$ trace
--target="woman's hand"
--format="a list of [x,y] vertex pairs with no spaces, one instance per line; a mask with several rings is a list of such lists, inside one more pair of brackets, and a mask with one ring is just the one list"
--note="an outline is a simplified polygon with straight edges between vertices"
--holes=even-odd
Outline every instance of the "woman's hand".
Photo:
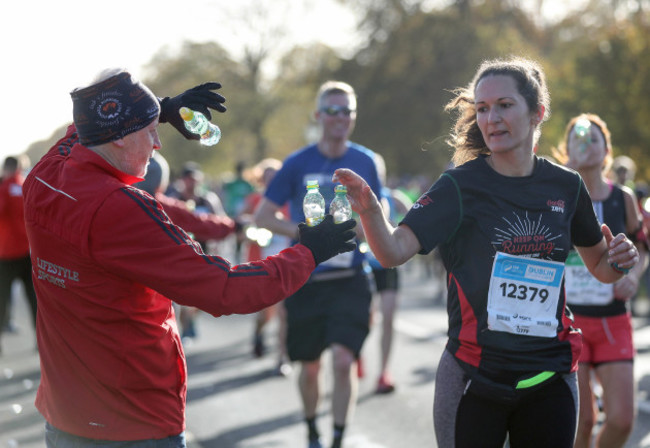
[[370,212],[377,212],[382,213],[381,205],[376,196],[365,180],[355,172],[349,169],[342,168],[336,170],[332,178],[333,182],[338,182],[347,187],[347,195],[353,210],[360,215]]
[[601,229],[608,247],[607,261],[614,271],[625,274],[637,264],[640,259],[638,251],[635,245],[622,233],[614,236],[609,228],[606,224],[602,224]]

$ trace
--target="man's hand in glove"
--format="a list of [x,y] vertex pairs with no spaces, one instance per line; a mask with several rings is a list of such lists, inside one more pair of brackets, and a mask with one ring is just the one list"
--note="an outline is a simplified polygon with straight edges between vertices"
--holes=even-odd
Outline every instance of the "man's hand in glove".
[[189,131],[185,127],[184,122],[179,113],[180,107],[185,107],[201,113],[210,121],[212,117],[209,107],[222,113],[226,111],[226,107],[221,103],[225,103],[225,98],[221,95],[211,90],[221,89],[221,84],[214,82],[208,82],[190,89],[181,94],[171,98],[167,97],[160,99],[161,111],[159,122],[162,123],[168,122],[174,126],[186,139],[199,140],[200,136]]
[[335,224],[331,215],[326,215],[323,221],[316,226],[310,227],[303,223],[299,223],[299,242],[311,250],[317,265],[322,262],[327,260],[338,254],[354,250],[357,244],[352,240],[357,234],[352,230],[356,225],[354,218],[339,224]]

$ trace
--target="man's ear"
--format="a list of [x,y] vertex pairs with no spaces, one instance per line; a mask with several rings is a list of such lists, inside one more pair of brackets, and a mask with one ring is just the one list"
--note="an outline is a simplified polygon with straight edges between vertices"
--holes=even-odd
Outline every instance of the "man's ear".
[[119,147],[119,148],[123,148],[125,144],[124,141],[124,139],[118,139],[111,142],[111,143]]

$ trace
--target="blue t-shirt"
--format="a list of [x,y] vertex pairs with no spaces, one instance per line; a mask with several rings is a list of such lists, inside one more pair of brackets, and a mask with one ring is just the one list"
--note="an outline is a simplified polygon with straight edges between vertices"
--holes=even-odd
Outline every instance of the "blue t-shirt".
[[[302,205],[308,180],[317,180],[319,184],[319,189],[325,200],[328,213],[331,200],[335,197],[334,188],[336,184],[332,182],[332,177],[335,170],[341,168],[348,168],[360,175],[369,185],[378,198],[380,197],[381,185],[375,163],[375,153],[369,149],[352,142],[347,142],[348,149],[343,156],[336,158],[328,158],[319,151],[316,144],[309,145],[289,155],[285,160],[282,167],[274,176],[265,193],[266,198],[281,207],[287,202],[289,206],[290,219],[294,222],[299,223],[305,220]],[[364,258],[357,248],[351,261],[349,267],[355,267],[360,266]],[[319,272],[333,268],[326,263],[318,266],[314,272]]]

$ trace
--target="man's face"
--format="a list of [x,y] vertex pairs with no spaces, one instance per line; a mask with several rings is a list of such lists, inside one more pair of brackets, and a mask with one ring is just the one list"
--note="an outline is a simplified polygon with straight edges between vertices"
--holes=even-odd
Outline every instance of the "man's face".
[[185,193],[189,195],[193,195],[196,189],[197,185],[199,185],[200,181],[200,177],[195,174],[188,174],[182,178],[184,185],[185,189]]
[[322,126],[323,134],[323,138],[327,140],[347,140],[349,136],[353,131],[356,120],[356,105],[347,94],[340,94],[332,94],[324,98],[322,106],[316,113],[316,117]]
[[157,128],[159,123],[157,118],[150,124],[142,129],[127,135],[123,139],[125,145],[121,149],[119,164],[117,168],[126,173],[135,176],[144,178],[149,161],[152,156],[154,151],[161,149],[161,143],[158,135]]

